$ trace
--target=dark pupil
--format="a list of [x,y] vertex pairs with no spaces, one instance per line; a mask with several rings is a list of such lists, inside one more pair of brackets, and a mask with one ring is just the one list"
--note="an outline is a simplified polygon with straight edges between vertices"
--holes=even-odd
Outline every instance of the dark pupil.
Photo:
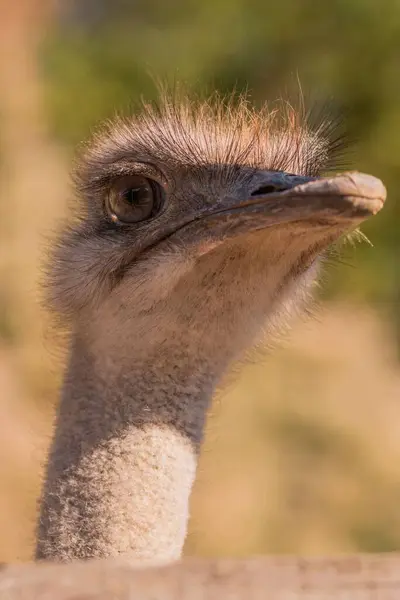
[[132,207],[137,206],[144,206],[151,201],[152,191],[149,185],[138,185],[140,186],[129,188],[123,192],[123,197],[125,201]]
[[123,195],[126,202],[127,202],[131,205],[133,205],[137,203],[140,203],[140,200],[143,200],[143,196],[146,197],[146,195],[148,196],[146,188],[143,186],[141,187],[131,188],[125,191]]

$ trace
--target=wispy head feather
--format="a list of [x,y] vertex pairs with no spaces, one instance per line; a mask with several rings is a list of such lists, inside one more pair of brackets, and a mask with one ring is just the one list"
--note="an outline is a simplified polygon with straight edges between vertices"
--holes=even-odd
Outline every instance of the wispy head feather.
[[281,100],[257,110],[251,106],[248,96],[232,94],[226,97],[215,94],[205,100],[178,91],[172,94],[163,91],[158,102],[150,104],[143,101],[139,113],[130,117],[119,117],[108,122],[94,134],[93,138],[85,147],[76,172],[77,185],[83,191],[102,180],[102,164],[108,172],[113,164],[125,159],[140,160],[163,164],[172,171],[177,168],[188,167],[194,168],[209,165],[223,165],[225,176],[229,175],[229,170],[239,166],[284,171],[301,175],[316,175],[321,172],[335,167],[335,161],[346,143],[338,129],[338,120],[321,115],[317,122],[312,111],[306,112],[302,106],[297,110],[287,102]]

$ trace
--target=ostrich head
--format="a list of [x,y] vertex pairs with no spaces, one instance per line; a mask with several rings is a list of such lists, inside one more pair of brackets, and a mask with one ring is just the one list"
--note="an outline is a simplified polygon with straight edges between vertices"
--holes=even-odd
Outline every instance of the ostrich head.
[[192,105],[189,99],[166,100],[157,108],[146,107],[138,117],[113,121],[97,134],[86,148],[76,171],[77,186],[82,200],[76,220],[60,238],[51,274],[52,305],[82,331],[93,330],[119,345],[125,339],[130,320],[134,317],[137,341],[150,337],[157,346],[176,334],[190,331],[194,346],[224,345],[230,348],[208,348],[214,360],[238,350],[255,338],[267,320],[271,324],[282,309],[300,303],[315,277],[320,257],[330,244],[381,208],[386,191],[378,179],[357,173],[349,173],[331,178],[321,178],[321,173],[334,166],[338,148],[331,122],[321,122],[312,130],[305,119],[284,104],[280,112],[264,110],[258,113],[250,109],[244,100],[235,105],[219,100]]

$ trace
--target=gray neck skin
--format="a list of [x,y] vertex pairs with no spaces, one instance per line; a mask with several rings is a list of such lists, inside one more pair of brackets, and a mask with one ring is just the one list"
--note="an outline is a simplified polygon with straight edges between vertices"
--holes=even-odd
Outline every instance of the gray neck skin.
[[[271,248],[258,249],[253,255],[247,246],[236,250],[231,262],[223,255],[212,263],[210,258],[182,279],[167,298],[141,311],[137,309],[147,299],[156,297],[154,290],[144,289],[142,303],[135,286],[135,305],[126,302],[133,290],[125,289],[115,298],[75,328],[81,335],[74,337],[59,410],[42,501],[36,558],[56,560],[116,556],[132,559],[166,561],[179,558],[185,538],[188,518],[188,506],[207,411],[213,391],[229,365],[257,338],[267,315],[271,316],[276,305],[290,311],[305,287],[297,280],[294,294],[283,285],[292,269],[292,261],[265,266],[265,253],[259,261],[259,251],[271,252]],[[206,288],[213,270],[219,285]],[[235,264],[235,256],[248,258],[245,263]],[[291,301],[285,303],[285,291]]]

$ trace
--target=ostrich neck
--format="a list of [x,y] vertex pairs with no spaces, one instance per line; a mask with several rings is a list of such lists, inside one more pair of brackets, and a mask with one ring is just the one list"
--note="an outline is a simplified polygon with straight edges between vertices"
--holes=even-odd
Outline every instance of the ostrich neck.
[[[133,559],[166,561],[179,558],[186,534],[189,499],[194,478],[207,410],[214,390],[230,363],[242,355],[258,336],[267,317],[272,328],[282,309],[286,321],[288,312],[304,302],[304,292],[315,277],[315,267],[296,277],[290,275],[294,260],[273,261],[267,268],[264,260],[255,260],[247,246],[235,250],[234,258],[247,257],[243,262],[228,261],[224,255],[208,258],[175,284],[172,271],[163,281],[173,291],[164,297],[149,287],[157,278],[145,282],[142,295],[139,287],[129,288],[130,278],[100,311],[83,319],[73,340],[48,465],[38,530],[37,558],[60,560],[95,557],[122,556]],[[296,239],[293,235],[288,241],[287,251],[299,256]],[[158,305],[145,307],[145,302],[157,297]],[[216,276],[219,288],[211,285]]]
[[180,556],[187,528],[189,498],[195,475],[198,455],[207,409],[222,367],[188,354],[184,342],[171,344],[159,351],[149,348],[147,356],[141,342],[139,357],[132,351],[128,365],[115,347],[114,353],[99,361],[85,341],[75,338],[73,342],[57,417],[55,435],[49,459],[38,531],[37,558],[56,560],[96,557],[119,556],[136,559],[171,560]]

